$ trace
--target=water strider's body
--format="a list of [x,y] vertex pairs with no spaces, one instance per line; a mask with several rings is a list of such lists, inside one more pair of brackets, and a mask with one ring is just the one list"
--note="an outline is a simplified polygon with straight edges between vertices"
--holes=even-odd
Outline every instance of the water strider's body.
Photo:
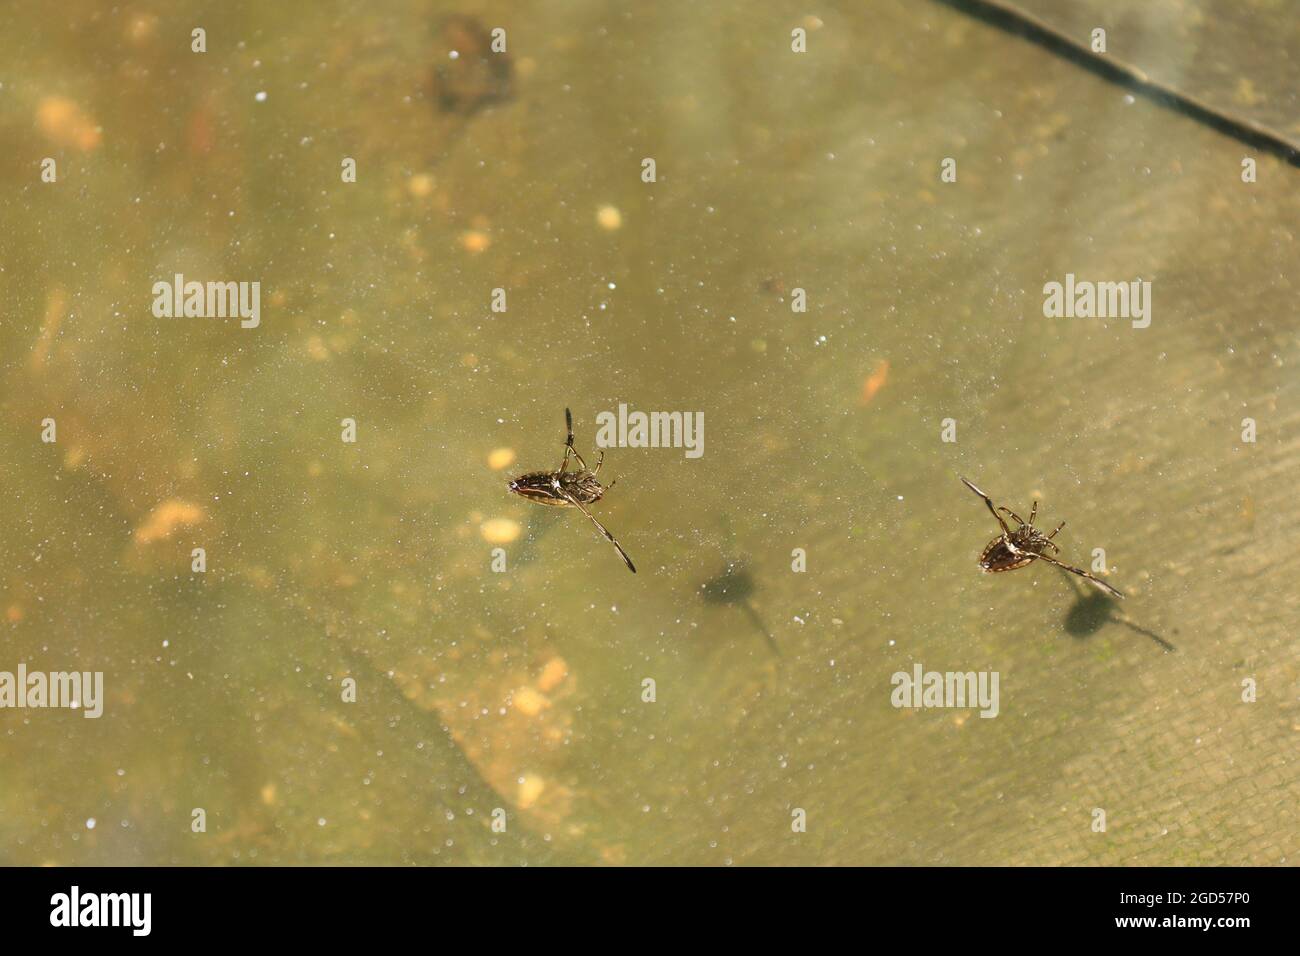
[[[1049,534],[1044,534],[1032,524],[1036,516],[1037,502],[1033,503],[1029,520],[1025,521],[1005,506],[995,507],[989,497],[963,476],[960,481],[983,499],[1004,532],[985,547],[979,558],[980,568],[989,573],[1016,570],[1040,559],[1092,582],[1112,596],[1124,598],[1122,593],[1085,570],[1068,565],[1047,554],[1048,548],[1059,554],[1059,549],[1052,540],[1064,525],[1064,520]],[[1018,525],[1013,530],[999,512],[1005,512]]]
[[545,505],[565,507],[573,506],[569,498],[576,498],[580,503],[589,504],[600,500],[606,490],[595,476],[595,472],[584,471],[575,472],[535,472],[526,474],[512,480],[509,485],[509,490],[528,500]]
[[[600,501],[606,489],[596,477],[603,463],[603,452],[601,452],[595,469],[591,470],[574,447],[571,411],[566,408],[566,423],[568,435],[561,466],[555,472],[532,472],[511,480],[508,487],[510,491],[530,501],[550,506],[577,507],[613,545],[633,573],[637,571],[630,558],[615,538],[584,506]],[[576,461],[579,467],[573,471],[568,470],[571,455]]]

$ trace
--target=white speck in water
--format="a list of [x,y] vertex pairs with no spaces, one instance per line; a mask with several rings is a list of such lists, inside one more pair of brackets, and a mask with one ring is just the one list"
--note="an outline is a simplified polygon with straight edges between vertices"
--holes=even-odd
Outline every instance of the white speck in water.
[[455,60],[459,58],[459,52],[455,50],[450,50],[448,55],[450,59]]
[[318,826],[323,827],[326,825],[326,819],[322,817],[323,818],[318,818],[317,822]]
[[94,817],[86,819],[86,825],[87,830],[93,830],[96,825],[96,821]]
[[267,95],[266,91],[258,91],[255,95],[255,100],[260,103],[261,102],[265,102],[267,99]]

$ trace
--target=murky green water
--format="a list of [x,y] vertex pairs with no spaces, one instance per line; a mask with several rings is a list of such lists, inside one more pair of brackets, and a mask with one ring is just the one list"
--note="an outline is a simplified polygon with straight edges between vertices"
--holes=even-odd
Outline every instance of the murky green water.
[[[1242,146],[936,3],[833,4],[815,25],[799,4],[499,4],[231,4],[228,11],[138,3],[51,19],[32,6],[0,35],[0,286],[3,290],[0,501],[1,670],[103,670],[105,716],[36,709],[0,710],[0,861],[8,863],[1291,863],[1298,849],[1297,456],[1296,169],[1261,155],[1257,183],[1241,183]],[[573,407],[581,452],[592,447],[597,413],[631,408],[704,413],[706,450],[610,448],[602,473],[619,483],[595,509],[638,563],[635,577],[581,517],[509,497],[506,476],[559,463],[564,407]],[[1122,607],[1046,566],[982,576],[974,562],[997,528],[960,473],[1021,514],[1035,496],[1072,564],[1103,546]],[[439,111],[429,86],[444,14],[467,11],[508,31],[510,98],[479,110]],[[152,284],[174,275],[262,283],[262,324],[152,317]],[[1065,276],[1153,281],[1153,322],[1043,317],[1041,288]],[[924,669],[1000,673],[1000,713],[891,707],[891,674]],[[743,559],[751,609],[702,588]],[[500,518],[524,529],[496,574],[484,525]],[[790,30],[809,26],[809,53],[790,53]],[[208,53],[189,52],[192,27],[208,29]],[[958,159],[958,182],[939,181],[942,158]],[[340,182],[342,157],[357,159],[357,183]],[[505,471],[488,466],[496,448],[518,457]],[[40,182],[45,156],[57,160],[58,183]],[[657,182],[640,181],[642,158],[656,159]]]

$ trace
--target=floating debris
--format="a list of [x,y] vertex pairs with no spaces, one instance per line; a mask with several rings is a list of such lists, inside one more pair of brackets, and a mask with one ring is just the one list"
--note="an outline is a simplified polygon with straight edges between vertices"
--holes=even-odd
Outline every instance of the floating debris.
[[511,448],[505,447],[501,447],[492,450],[488,456],[488,464],[491,469],[498,471],[509,467],[515,463],[516,459],[516,452]]
[[480,532],[484,540],[492,544],[507,544],[516,540],[522,532],[522,527],[519,522],[505,518],[495,518],[484,522],[480,527]]
[[102,140],[102,129],[77,103],[65,97],[57,96],[46,96],[37,104],[36,123],[41,132],[49,139],[60,146],[75,148],[84,152],[92,150],[99,146]]
[[605,231],[616,231],[622,227],[623,219],[621,212],[616,207],[607,204],[599,207],[597,211],[596,217],[598,225]]
[[472,254],[480,254],[486,251],[491,245],[491,237],[483,230],[467,230],[460,235],[459,242],[463,250]]
[[207,516],[201,507],[188,502],[174,499],[159,504],[133,534],[134,541],[138,544],[147,544],[170,537],[178,529],[201,524]]
[[884,388],[887,381],[890,365],[889,360],[881,360],[873,372],[864,382],[860,400],[860,404],[864,406],[870,403],[879,391]]
[[439,33],[433,77],[434,101],[442,112],[469,116],[486,107],[511,99],[513,66],[508,51],[494,51],[492,34],[478,19],[465,15],[453,15],[444,20]]

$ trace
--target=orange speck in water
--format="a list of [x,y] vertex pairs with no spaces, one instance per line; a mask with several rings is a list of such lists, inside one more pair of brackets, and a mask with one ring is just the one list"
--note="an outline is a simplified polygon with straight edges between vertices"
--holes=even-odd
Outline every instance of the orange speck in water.
[[472,254],[482,254],[491,244],[490,237],[484,232],[480,230],[469,230],[461,234],[460,243],[463,249]]
[[488,457],[488,464],[491,469],[499,471],[509,467],[516,461],[516,454],[513,449],[506,447],[501,447],[492,450]]
[[204,511],[197,505],[174,499],[160,503],[134,532],[134,539],[137,544],[147,544],[157,540],[168,538],[179,528],[201,524],[206,518]]
[[565,680],[568,674],[567,663],[561,657],[554,657],[547,662],[536,682],[538,689],[544,693],[548,693]]
[[36,115],[37,126],[46,137],[60,145],[88,151],[100,145],[102,135],[98,124],[72,100],[62,96],[46,96],[38,104]]
[[186,132],[186,144],[191,156],[204,156],[211,153],[216,146],[218,137],[216,108],[211,96],[194,108],[189,117]]
[[860,404],[864,406],[870,403],[876,395],[885,385],[887,380],[890,364],[888,360],[881,360],[874,371],[864,382],[861,395]]
[[433,177],[425,172],[410,177],[407,182],[407,188],[410,195],[416,198],[425,198],[431,195],[434,191],[436,183]]

